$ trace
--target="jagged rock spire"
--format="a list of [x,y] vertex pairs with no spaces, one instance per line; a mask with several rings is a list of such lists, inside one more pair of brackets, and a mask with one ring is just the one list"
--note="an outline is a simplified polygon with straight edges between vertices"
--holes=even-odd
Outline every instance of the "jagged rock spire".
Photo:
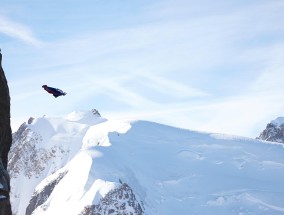
[[0,215],[12,215],[11,208],[9,197],[10,187],[10,179],[7,170],[8,154],[10,147],[12,143],[12,135],[10,123],[10,99],[9,90],[7,82],[4,71],[2,67],[2,59],[1,48],[0,50]]

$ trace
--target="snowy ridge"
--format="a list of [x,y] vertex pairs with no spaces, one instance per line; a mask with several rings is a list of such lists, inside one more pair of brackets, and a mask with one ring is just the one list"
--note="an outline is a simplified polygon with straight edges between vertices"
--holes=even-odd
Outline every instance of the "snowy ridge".
[[[14,135],[13,142],[10,152],[8,169],[11,177],[11,187],[13,188],[11,194],[11,199],[13,206],[14,213],[24,214],[35,187],[45,178],[66,165],[78,152],[82,146],[82,141],[85,133],[91,125],[75,122],[69,119],[68,117],[58,118],[48,118],[45,116],[31,120],[29,124],[24,123]],[[87,112],[78,112],[78,121],[88,121],[88,123],[99,123],[106,120],[99,116],[99,114],[94,114],[92,110]]]
[[276,119],[271,121],[271,124],[275,125],[276,127],[280,127],[283,123],[284,125],[284,117],[280,117],[276,118]]
[[[272,214],[276,215],[284,213],[284,189],[282,185],[284,180],[284,150],[283,145],[271,144],[259,140],[220,134],[203,133],[181,129],[146,121],[127,122],[106,120],[90,112],[74,112],[66,117],[60,118],[52,118],[44,117],[36,119],[29,125],[24,125],[13,144],[13,152],[29,153],[23,145],[29,145],[37,151],[43,151],[53,154],[49,156],[36,157],[42,165],[39,171],[29,175],[25,174],[32,160],[23,161],[20,156],[10,158],[10,170],[12,174],[17,165],[17,173],[12,176],[12,183],[13,209],[16,215],[29,214],[68,214],[72,215],[103,214],[161,214],[165,215],[186,214],[196,214],[205,215],[218,214],[223,215],[231,214],[246,215],[253,214],[264,215]],[[38,141],[33,141],[36,136]],[[23,156],[27,159],[31,156]]]

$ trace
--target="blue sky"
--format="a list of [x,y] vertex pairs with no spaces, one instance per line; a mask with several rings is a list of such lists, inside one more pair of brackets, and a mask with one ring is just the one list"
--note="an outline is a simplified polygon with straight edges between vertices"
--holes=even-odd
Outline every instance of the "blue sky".
[[[0,46],[3,56],[3,66],[10,86],[12,123],[13,131],[31,116],[35,117],[64,115],[75,110],[87,110],[97,108],[104,117],[112,119],[144,119],[195,130],[232,134],[253,137],[257,136],[268,122],[284,114],[284,1],[280,0],[248,0],[244,1],[220,0],[215,1],[203,0],[198,1],[188,0],[105,0],[68,0],[55,1],[17,0],[1,2],[0,15]],[[67,92],[67,96],[55,99],[40,88],[44,84],[60,88]]]

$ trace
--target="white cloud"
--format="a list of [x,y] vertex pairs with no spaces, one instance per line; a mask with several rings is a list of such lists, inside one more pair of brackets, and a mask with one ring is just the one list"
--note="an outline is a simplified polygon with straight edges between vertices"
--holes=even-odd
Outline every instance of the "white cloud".
[[[95,31],[91,28],[81,34],[71,35],[67,38],[59,40],[55,38],[29,55],[30,59],[23,63],[29,73],[24,75],[30,80],[23,80],[15,81],[14,88],[20,82],[25,82],[21,87],[28,91],[13,97],[18,101],[24,102],[26,97],[32,98],[35,94],[27,92],[31,89],[23,85],[36,85],[41,89],[41,84],[50,84],[68,91],[64,104],[53,109],[54,113],[60,108],[68,109],[82,101],[87,102],[91,106],[102,103],[100,112],[107,110],[109,115],[118,115],[128,117],[140,117],[197,130],[212,131],[253,136],[258,123],[271,120],[276,115],[283,113],[283,56],[284,51],[283,40],[283,3],[279,1],[262,1],[258,3],[224,3],[228,1],[183,1],[167,1],[164,5],[158,4],[154,7],[149,7],[149,11],[141,15],[141,20],[148,20],[147,22],[99,31]],[[36,45],[40,43],[34,36],[29,28],[4,19],[0,23],[0,32],[20,39],[28,43]],[[125,112],[119,112],[116,108],[118,104],[127,107]],[[47,111],[51,111],[49,105]]]
[[[266,48],[265,47],[265,52],[262,53],[261,61],[260,62],[264,66],[260,69],[259,74],[260,75],[256,78],[255,82],[253,82],[251,86],[251,90],[262,93],[267,94],[283,94],[284,90],[284,84],[283,86],[284,76],[284,64],[283,60],[284,56],[284,43],[279,43]],[[258,57],[259,53],[258,55],[256,52],[255,57]]]
[[13,21],[4,16],[0,16],[0,33],[5,34],[10,37],[16,38],[21,40],[25,42],[34,46],[39,46],[43,43],[37,39],[33,34],[33,33],[30,28],[19,23]]

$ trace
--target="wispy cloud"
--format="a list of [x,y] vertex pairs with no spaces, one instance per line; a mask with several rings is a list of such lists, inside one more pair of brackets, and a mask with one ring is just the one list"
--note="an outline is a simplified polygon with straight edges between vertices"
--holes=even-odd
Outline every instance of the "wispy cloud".
[[[283,80],[284,56],[283,33],[284,5],[283,1],[265,1],[235,2],[223,0],[215,2],[208,0],[195,1],[191,0],[166,0],[151,6],[142,14],[138,14],[140,22],[132,25],[106,28],[94,31],[94,28],[88,28],[83,32],[68,30],[76,33],[64,38],[52,38],[39,49],[27,50],[23,64],[27,73],[18,81],[11,80],[15,90],[11,90],[19,95],[13,98],[21,104],[37,96],[38,107],[34,112],[44,111],[52,114],[61,109],[70,109],[79,104],[86,106],[100,105],[101,111],[111,116],[142,118],[193,129],[247,135],[255,134],[258,123],[268,122],[277,114],[283,113]],[[3,17],[0,21],[0,32],[33,45],[42,44],[29,28]],[[46,102],[44,98],[39,98],[42,83],[65,89],[68,93],[63,104],[58,100],[45,106],[39,105]],[[85,20],[86,27],[90,20]],[[23,87],[26,92],[20,92]],[[22,75],[21,68],[17,68]]]
[[[145,73],[147,74],[140,74],[142,79],[142,77],[144,77],[145,85],[150,88],[157,91],[161,92],[169,96],[188,99],[196,97],[202,97],[210,95],[206,92],[200,89],[195,88],[181,82],[176,81],[167,77],[163,77],[158,75],[153,74],[149,74]],[[135,78],[139,78],[139,75],[138,77]]]
[[262,60],[261,62],[263,65],[261,69],[259,71],[259,75],[251,85],[251,90],[256,93],[272,94],[283,94],[284,90],[283,79],[284,81],[284,64],[283,60],[284,56],[284,43],[278,43],[265,48],[265,52],[259,53],[260,52],[254,54],[254,58],[258,58]]
[[23,41],[34,46],[39,46],[43,43],[41,41],[36,38],[33,34],[32,30],[28,27],[24,25],[13,21],[6,17],[0,15],[0,33],[7,35],[7,36],[22,40]]

